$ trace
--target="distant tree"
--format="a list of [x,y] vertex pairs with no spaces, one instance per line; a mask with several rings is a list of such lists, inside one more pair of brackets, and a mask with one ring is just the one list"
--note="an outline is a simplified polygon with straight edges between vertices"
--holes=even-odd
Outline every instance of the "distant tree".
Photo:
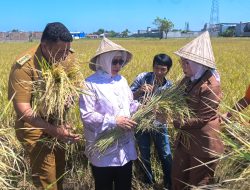
[[128,34],[131,32],[127,29],[122,32],[121,33],[122,37],[128,37]]
[[105,30],[101,28],[102,29],[100,29],[96,32],[93,33],[99,35],[104,33],[105,31]]
[[12,29],[11,32],[19,32],[19,30],[17,29]]
[[112,30],[108,32],[110,37],[116,37],[117,36],[117,32],[116,32]]
[[230,26],[232,27],[228,27],[224,32],[220,34],[220,36],[227,37],[233,37],[235,34],[235,26]]
[[164,31],[166,35],[166,39],[167,38],[167,34],[174,26],[174,24],[169,20],[164,17],[162,20],[160,17],[158,17],[154,20],[153,24],[157,26],[160,32],[160,39],[162,39],[164,35]]

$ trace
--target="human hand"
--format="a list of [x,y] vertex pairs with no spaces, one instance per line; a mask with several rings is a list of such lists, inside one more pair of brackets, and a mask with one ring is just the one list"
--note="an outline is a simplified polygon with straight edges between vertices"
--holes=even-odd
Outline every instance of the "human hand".
[[141,86],[139,90],[140,90],[141,93],[151,93],[153,90],[153,86],[149,84],[145,84]]
[[74,130],[72,126],[68,124],[65,124],[63,125],[65,129],[67,129],[69,133],[67,137],[66,138],[66,142],[69,143],[75,143],[79,141],[80,139],[80,134],[76,134],[75,135]]
[[80,136],[79,134],[75,134],[70,131],[72,131],[72,127],[69,125],[68,124],[64,124],[64,125],[53,126],[51,125],[48,131],[49,135],[51,135],[51,136],[56,138],[64,142],[70,143],[74,143],[79,141],[80,140]]
[[173,124],[174,128],[181,129],[181,124],[180,120],[173,120]]
[[116,119],[116,125],[121,128],[126,130],[130,130],[134,128],[136,128],[134,127],[138,124],[136,122],[132,120],[127,117],[121,116],[117,116]]

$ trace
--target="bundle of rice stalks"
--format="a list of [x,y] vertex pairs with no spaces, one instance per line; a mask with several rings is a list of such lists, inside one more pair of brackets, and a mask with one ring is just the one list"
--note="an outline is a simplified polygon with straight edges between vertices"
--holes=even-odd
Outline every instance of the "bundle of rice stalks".
[[[24,171],[28,169],[27,168],[28,163],[23,159],[23,154],[22,149],[18,141],[16,140],[13,128],[9,127],[14,125],[12,120],[11,119],[12,114],[13,110],[10,109],[11,105],[11,101],[6,102],[8,101],[4,100],[6,101],[0,101],[4,107],[3,111],[0,115],[0,185],[1,189],[14,189],[20,181],[26,181],[24,175],[25,177]],[[23,186],[26,184],[22,184]]]
[[84,78],[80,70],[80,65],[76,62],[66,63],[62,62],[50,64],[44,59],[39,63],[42,71],[38,71],[41,76],[40,80],[33,82],[32,83],[34,91],[33,92],[33,100],[32,104],[35,115],[39,115],[47,120],[47,121],[52,120],[54,125],[59,125],[64,123],[65,121],[67,111],[71,106],[75,104],[75,100],[78,100],[79,95],[83,88],[83,84]]
[[[148,114],[152,117],[147,118],[152,122],[156,120],[154,112],[158,112],[162,114],[166,117],[166,121],[171,124],[174,118],[179,118],[182,122],[186,118],[190,118],[192,114],[187,105],[186,101],[185,90],[185,86],[174,85],[168,89],[165,90],[158,94],[154,95],[145,95],[144,100],[146,100],[150,99],[149,102],[142,103],[143,106],[133,115],[133,119],[140,124],[137,128],[137,130],[141,130],[144,131],[145,126],[141,120],[147,117],[147,113]],[[154,130],[154,126],[151,125],[152,129],[150,127],[149,130]]]
[[227,121],[224,125],[224,130],[221,134],[224,143],[226,147],[225,153],[221,159],[221,160],[216,171],[216,175],[219,179],[220,182],[224,187],[232,189],[238,189],[242,190],[249,189],[250,183],[250,135],[249,137],[250,131],[250,125],[249,121],[250,117],[239,112],[235,111],[233,119]]
[[[170,88],[161,92],[162,93],[152,95],[146,94],[143,99],[142,104],[137,111],[131,118],[139,124],[135,129],[135,132],[148,130],[149,131],[159,130],[159,127],[153,124],[156,119],[155,112],[159,112],[164,114],[168,123],[171,123],[174,118],[178,117],[182,121],[186,118],[190,118],[192,114],[187,105],[186,101],[185,90],[185,86],[174,85]],[[103,153],[109,147],[118,141],[118,140],[123,134],[123,130],[119,128],[115,128],[107,133],[103,134],[97,141],[95,145],[96,149]]]
[[18,149],[20,146],[16,140],[11,130],[11,128],[3,129],[5,128],[0,127],[0,185],[1,189],[10,189],[16,187],[18,182],[22,180],[24,180],[24,175],[23,171],[28,169],[27,168],[27,164],[24,160],[21,153]]

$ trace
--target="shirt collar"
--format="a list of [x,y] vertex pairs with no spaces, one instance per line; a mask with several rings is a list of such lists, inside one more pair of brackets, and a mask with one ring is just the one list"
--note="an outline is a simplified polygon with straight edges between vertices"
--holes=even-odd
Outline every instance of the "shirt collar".
[[100,70],[97,70],[96,73],[101,77],[105,79],[110,79],[112,82],[112,80],[116,80],[120,78],[120,75],[118,75],[112,76],[104,71]]

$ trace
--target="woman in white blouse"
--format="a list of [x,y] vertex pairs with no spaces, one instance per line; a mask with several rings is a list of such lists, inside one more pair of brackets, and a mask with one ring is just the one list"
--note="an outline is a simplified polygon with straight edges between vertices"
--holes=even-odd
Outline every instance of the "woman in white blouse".
[[[133,130],[136,124],[136,122],[130,119],[132,113],[136,111],[138,106],[138,103],[134,101],[132,93],[125,78],[117,73],[131,60],[132,54],[121,46],[114,43],[106,38],[103,38],[102,42],[97,50],[96,55],[91,59],[90,68],[96,72],[88,77],[85,82],[88,90],[86,94],[82,94],[80,98],[80,112],[82,121],[84,125],[84,134],[86,141],[85,153],[91,163],[92,171],[95,181],[95,190],[112,190],[114,186],[116,190],[131,190],[132,170],[132,160],[137,159]],[[116,128],[121,128],[124,132],[123,136],[103,153],[101,153],[94,147],[97,139],[102,135]]]

